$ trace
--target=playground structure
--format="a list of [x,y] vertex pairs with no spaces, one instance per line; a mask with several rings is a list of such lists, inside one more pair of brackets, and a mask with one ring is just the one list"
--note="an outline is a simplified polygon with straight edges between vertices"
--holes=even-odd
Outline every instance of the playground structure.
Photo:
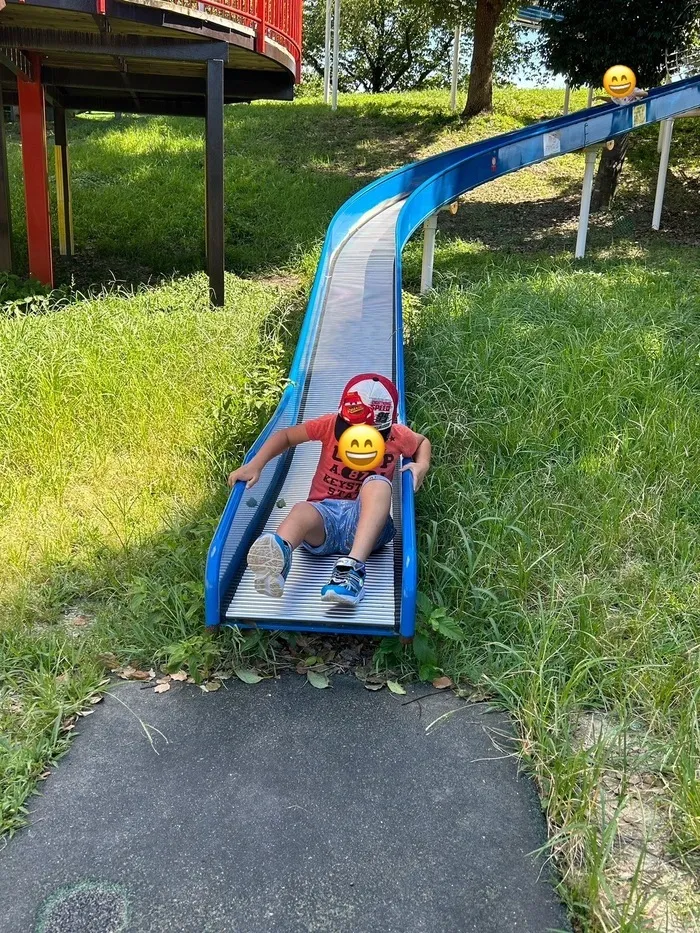
[[66,110],[87,110],[206,117],[206,237],[207,265],[213,301],[220,306],[224,299],[224,104],[263,98],[291,100],[301,67],[302,0],[6,0],[0,7],[0,270],[12,270],[11,225],[3,104],[19,105],[30,274],[50,286],[54,281],[47,150],[46,105],[53,107],[55,144],[59,247],[61,255],[73,255],[74,247],[70,192]]
[[[653,89],[644,100],[620,106],[610,103],[562,116],[462,147],[398,169],[357,192],[336,212],[327,233],[289,379],[276,412],[245,458],[252,458],[272,432],[333,410],[347,380],[358,372],[377,371],[394,380],[399,392],[399,421],[406,421],[403,351],[401,250],[419,226],[461,195],[493,179],[565,153],[592,149],[642,126],[674,118],[700,107],[700,76]],[[297,550],[282,599],[277,600],[256,594],[245,560],[249,546],[260,532],[274,530],[295,502],[306,498],[317,460],[317,445],[303,444],[267,464],[251,497],[242,481],[234,486],[210,546],[205,571],[206,626],[225,624],[267,628],[412,637],[415,631],[417,559],[413,485],[410,472],[395,474],[392,512],[398,532],[393,542],[368,560],[367,597],[354,610],[322,603],[319,594],[335,558],[317,558]]]

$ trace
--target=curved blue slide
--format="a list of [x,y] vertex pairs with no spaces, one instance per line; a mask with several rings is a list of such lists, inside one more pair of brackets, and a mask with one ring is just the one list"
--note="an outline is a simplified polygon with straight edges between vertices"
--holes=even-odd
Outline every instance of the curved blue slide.
[[[343,385],[358,372],[377,371],[394,380],[399,392],[399,421],[406,421],[402,316],[402,249],[415,230],[433,213],[462,194],[498,177],[556,156],[598,145],[649,123],[679,116],[700,106],[700,76],[652,90],[644,100],[624,105],[608,104],[573,113],[463,147],[402,167],[360,190],[339,209],[329,226],[287,385],[275,413],[247,455],[247,462],[274,431],[336,409]],[[334,558],[316,558],[297,550],[282,599],[277,600],[255,593],[246,563],[247,549],[263,530],[274,530],[295,502],[306,499],[320,448],[310,442],[287,452],[266,466],[257,485],[248,492],[240,481],[232,491],[208,551],[205,574],[205,621],[207,628],[224,624],[290,630],[412,637],[415,629],[417,557],[412,474],[396,472],[392,510],[398,532],[394,541],[368,560],[367,597],[354,609],[322,603],[319,594],[330,573]]]

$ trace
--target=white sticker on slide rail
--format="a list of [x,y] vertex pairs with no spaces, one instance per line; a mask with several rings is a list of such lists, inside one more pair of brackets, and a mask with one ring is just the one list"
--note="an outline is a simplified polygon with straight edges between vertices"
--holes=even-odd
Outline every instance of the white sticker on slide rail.
[[632,125],[635,127],[645,124],[647,121],[647,102],[633,106]]
[[561,140],[559,132],[545,133],[543,139],[543,155],[545,158],[551,156],[561,153]]

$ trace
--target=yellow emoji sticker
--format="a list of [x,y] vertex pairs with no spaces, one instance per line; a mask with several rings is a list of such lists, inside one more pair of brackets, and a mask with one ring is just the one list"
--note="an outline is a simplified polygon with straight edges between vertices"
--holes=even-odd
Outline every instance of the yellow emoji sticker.
[[344,464],[357,471],[367,471],[379,466],[383,459],[385,451],[385,443],[380,433],[373,427],[360,424],[348,428],[341,436],[338,443],[338,449],[340,457]]
[[636,75],[631,69],[625,66],[615,65],[608,69],[603,78],[603,86],[610,96],[618,98],[628,96],[633,93],[636,87]]

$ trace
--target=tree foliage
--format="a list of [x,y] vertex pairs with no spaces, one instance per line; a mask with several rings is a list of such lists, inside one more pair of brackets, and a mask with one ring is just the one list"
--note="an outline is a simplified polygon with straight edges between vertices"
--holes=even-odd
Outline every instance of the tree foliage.
[[[447,73],[452,39],[451,29],[444,23],[435,22],[427,5],[416,0],[343,0],[341,11],[339,86],[342,90],[397,91],[421,87],[430,79]],[[304,62],[320,75],[324,72],[325,0],[313,0],[305,6]]]
[[697,0],[617,0],[606,6],[586,0],[547,0],[546,7],[564,17],[560,22],[548,21],[543,24],[543,59],[552,70],[567,77],[572,86],[600,86],[603,75],[610,65],[623,64],[635,70],[639,87],[649,87],[658,84],[664,73],[667,53],[686,50],[691,45],[700,10]]
[[[454,25],[462,23],[460,82],[469,75],[474,43],[473,28],[477,0],[341,0],[341,36],[339,86],[344,91],[364,90],[372,92],[414,89],[427,86],[449,85]],[[508,7],[496,32],[493,54],[493,73],[504,81],[533,58],[533,44],[512,23]],[[305,0],[304,59],[307,70],[320,77],[324,72],[325,0]]]

